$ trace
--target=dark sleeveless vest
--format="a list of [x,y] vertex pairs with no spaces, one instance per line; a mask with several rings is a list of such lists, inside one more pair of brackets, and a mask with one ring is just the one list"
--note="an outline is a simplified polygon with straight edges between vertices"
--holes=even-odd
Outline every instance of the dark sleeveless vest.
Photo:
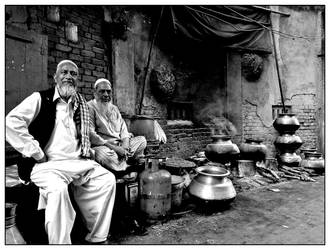
[[[30,134],[39,142],[40,146],[43,149],[43,151],[49,140],[55,125],[56,115],[56,102],[57,101],[53,102],[53,98],[55,91],[54,87],[47,90],[41,91],[39,92],[41,96],[41,104],[40,111],[36,118],[32,121],[28,128]],[[20,157],[17,162],[18,170],[18,174],[21,179],[28,182],[30,181],[30,174],[32,169],[36,162],[33,157],[29,158]]]

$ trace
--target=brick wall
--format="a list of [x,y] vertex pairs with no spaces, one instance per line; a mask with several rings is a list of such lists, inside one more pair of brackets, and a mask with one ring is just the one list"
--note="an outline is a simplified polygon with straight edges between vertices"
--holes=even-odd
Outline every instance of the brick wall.
[[[108,49],[103,38],[102,33],[103,9],[99,6],[60,6],[60,22],[54,23],[47,20],[46,15],[46,6],[28,6],[28,10],[30,17],[29,25],[30,29],[34,30],[42,34],[48,35],[48,81],[51,86],[53,83],[53,78],[58,62],[64,59],[69,59],[73,61],[78,65],[80,74],[80,81],[79,90],[88,100],[92,98],[92,85],[97,78],[104,77],[109,78],[109,70]],[[78,43],[71,42],[66,39],[65,28],[65,21],[72,22],[78,26]]]
[[293,105],[292,106],[292,112],[296,114],[296,116],[299,121],[301,126],[296,132],[297,135],[300,136],[304,143],[301,148],[314,147],[318,148],[318,144],[316,116],[317,110],[317,105],[315,100],[315,95],[310,94],[308,95],[304,95],[296,95],[292,100]]
[[276,131],[273,127],[274,126],[268,127],[267,127],[263,124],[261,119],[257,114],[257,107],[256,105],[252,105],[248,102],[244,102],[242,108],[242,119],[243,123],[242,128],[242,140],[249,138],[256,137],[262,139],[263,141],[262,143],[266,145],[268,149],[268,156],[266,157],[275,157],[276,151],[273,143],[278,135]]
[[[275,157],[276,151],[274,144],[275,140],[279,133],[272,127],[266,127],[262,122],[260,118],[257,114],[257,106],[245,102],[243,105],[242,116],[243,114],[243,138],[257,137],[261,137],[264,141],[263,142],[267,147],[269,151],[268,157]],[[296,131],[296,135],[300,136],[304,143],[301,148],[312,147],[317,147],[317,139],[318,141],[316,130],[317,130],[316,121],[316,104],[313,104],[305,98],[299,99],[291,103],[292,107],[292,111],[296,116],[300,123],[300,128]],[[296,152],[299,153],[299,150]]]
[[193,155],[198,152],[205,150],[206,145],[212,141],[211,136],[211,131],[208,127],[192,126],[166,125],[165,125],[167,121],[158,121],[165,133],[167,137],[167,143],[160,146],[160,150],[159,155],[166,157],[180,157],[185,159]]

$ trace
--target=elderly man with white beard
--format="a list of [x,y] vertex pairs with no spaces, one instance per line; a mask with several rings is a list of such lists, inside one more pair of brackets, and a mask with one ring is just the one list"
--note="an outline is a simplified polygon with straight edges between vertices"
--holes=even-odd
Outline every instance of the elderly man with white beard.
[[111,171],[117,172],[126,170],[128,166],[127,162],[135,160],[137,163],[144,155],[144,150],[146,147],[147,142],[144,136],[131,137],[128,131],[126,124],[121,115],[118,107],[111,103],[112,87],[109,80],[102,78],[96,81],[94,85],[94,95],[95,99],[91,100],[87,103],[89,107],[91,122],[91,142],[92,146],[95,151],[95,160],[103,166]]
[[69,60],[63,60],[58,64],[54,78],[56,86],[47,90],[32,93],[8,114],[6,118],[6,140],[23,156],[18,164],[19,176],[24,182],[31,182],[39,187],[39,198],[38,209],[45,209],[45,228],[48,235],[49,244],[71,244],[70,234],[75,220],[76,213],[71,202],[67,187],[71,183],[72,193],[82,215],[88,231],[86,238],[87,243],[101,243],[106,241],[108,237],[115,197],[116,187],[114,175],[90,158],[91,151],[89,137],[89,116],[88,107],[84,99],[76,90],[79,72],[76,64]]

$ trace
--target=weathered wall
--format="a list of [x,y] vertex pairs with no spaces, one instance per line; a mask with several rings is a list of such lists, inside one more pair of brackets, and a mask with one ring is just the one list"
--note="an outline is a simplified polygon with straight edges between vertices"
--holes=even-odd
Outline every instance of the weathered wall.
[[[301,8],[281,6],[280,10],[290,14],[290,17],[284,17],[276,14],[272,14],[272,18],[274,29],[290,35],[294,35],[297,37],[286,37],[275,34],[275,43],[277,47],[278,59],[284,99],[286,105],[292,105],[292,112],[296,114],[301,126],[297,133],[301,137],[304,142],[303,147],[316,147],[323,152],[324,146],[323,142],[324,112],[324,94],[323,63],[324,58],[320,56],[322,48],[321,44],[323,33],[321,19],[321,8]],[[281,98],[275,61],[275,53],[268,55],[262,55],[263,59],[264,69],[258,81],[247,81],[243,76],[239,77],[234,71],[228,69],[227,74],[228,84],[234,84],[242,94],[242,105],[241,109],[242,119],[242,140],[251,137],[257,137],[262,138],[269,149],[269,157],[274,157],[275,153],[275,149],[273,143],[277,136],[277,132],[272,126],[273,121],[272,114],[272,105],[281,105]],[[229,57],[231,61],[238,61],[242,54],[234,53],[230,53]]]
[[316,147],[322,151],[324,150],[323,139],[320,135],[324,125],[323,117],[324,111],[324,90],[323,67],[324,57],[319,56],[323,53],[322,48],[322,37],[324,37],[324,33],[321,14],[322,8],[317,6],[308,8],[304,7],[294,6],[286,7],[281,5],[280,10],[291,14],[290,18],[279,18],[278,28],[283,32],[303,37],[301,38],[289,39],[282,37],[277,37],[282,61],[280,68],[285,88],[284,91],[287,103],[292,105],[293,112],[296,113],[301,125],[297,133],[305,142],[305,146],[312,146]]
[[[48,81],[50,86],[54,83],[53,78],[56,68],[58,62],[64,59],[71,59],[78,65],[80,74],[80,91],[85,95],[86,99],[92,99],[92,85],[98,77],[109,77],[109,72],[107,50],[102,34],[103,9],[99,6],[60,6],[60,22],[52,22],[47,20],[47,6],[38,6],[28,5],[30,6],[11,7],[7,7],[6,10],[12,9],[13,18],[8,20],[7,23],[18,26],[25,29],[34,31],[48,36]],[[78,43],[68,41],[65,30],[65,21],[72,22],[78,26]]]

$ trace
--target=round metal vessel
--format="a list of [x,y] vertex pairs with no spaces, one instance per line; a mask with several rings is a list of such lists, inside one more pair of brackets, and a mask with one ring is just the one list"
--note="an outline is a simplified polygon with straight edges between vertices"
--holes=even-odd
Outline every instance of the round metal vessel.
[[290,134],[294,134],[296,130],[298,130],[300,126],[300,124],[298,120],[295,115],[296,114],[290,113],[279,113],[273,124],[273,127],[281,134],[286,134],[284,133]]
[[215,135],[211,137],[213,141],[209,144],[206,147],[205,151],[205,155],[207,159],[214,162],[218,162],[224,164],[231,161],[237,159],[240,152],[238,146],[231,141],[231,137],[227,135]]
[[301,163],[301,167],[317,170],[323,170],[324,172],[325,166],[325,162],[323,157],[321,153],[315,152],[305,152],[305,157],[302,161]]
[[279,151],[280,149],[280,152],[287,152],[292,153],[299,149],[303,143],[303,142],[299,136],[292,134],[285,134],[278,136],[275,141],[274,144]]
[[231,173],[226,169],[221,167],[211,166],[203,166],[196,168],[197,175],[193,179],[188,187],[188,190],[190,194],[201,199],[206,200],[218,201],[223,200],[230,200],[236,197],[236,192],[231,180],[226,177]]
[[292,153],[287,152],[278,156],[279,160],[278,158],[280,164],[283,164],[290,167],[296,167],[300,166],[301,161],[302,161],[301,157],[294,152]]
[[256,161],[265,160],[268,150],[266,145],[262,144],[262,140],[261,140],[249,138],[244,141],[246,142],[239,145],[240,154],[240,158],[246,160],[254,160]]

